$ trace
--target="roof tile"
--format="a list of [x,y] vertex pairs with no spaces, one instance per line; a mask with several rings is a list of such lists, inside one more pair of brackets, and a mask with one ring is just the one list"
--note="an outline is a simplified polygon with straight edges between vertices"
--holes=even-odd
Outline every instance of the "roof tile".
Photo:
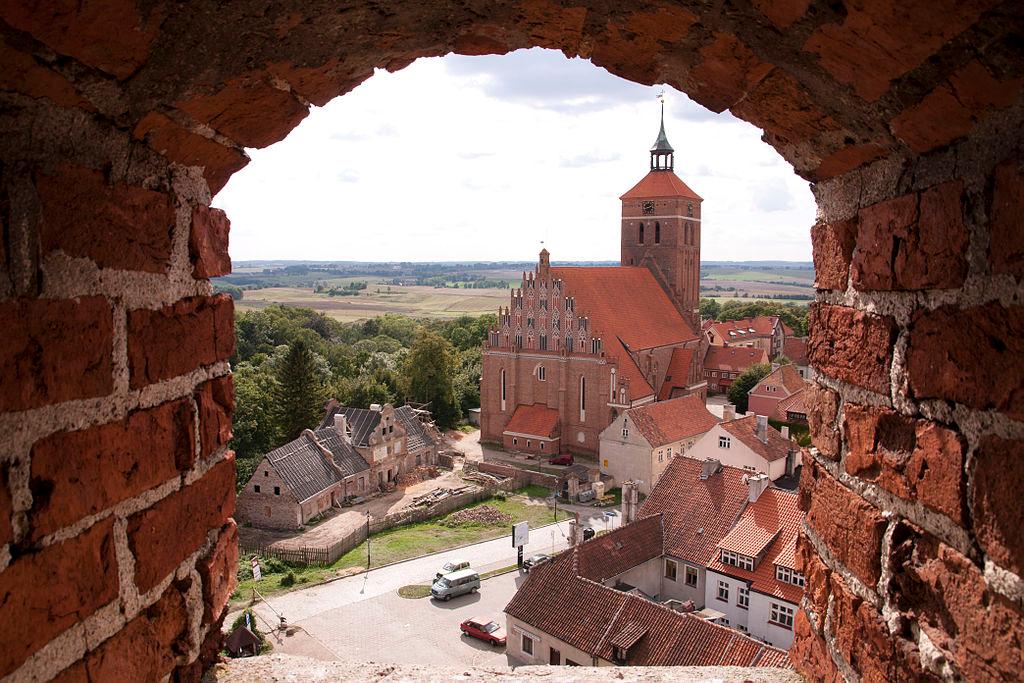
[[620,197],[620,200],[629,199],[653,198],[686,197],[701,200],[703,199],[691,189],[672,171],[658,170],[652,170],[632,188]]
[[722,422],[720,427],[770,463],[786,457],[790,450],[796,450],[800,447],[793,441],[782,436],[780,432],[770,425],[766,428],[767,443],[760,440],[756,433],[756,416],[749,414],[743,417],[727,422]]
[[769,359],[767,353],[761,349],[745,347],[731,347],[709,346],[705,355],[704,364],[705,370],[722,370],[734,372],[741,372],[758,363],[768,363]]
[[627,417],[651,445],[655,447],[705,433],[721,420],[708,410],[701,396],[686,396],[665,401],[661,401],[626,410]]
[[532,435],[543,438],[554,438],[557,434],[559,422],[559,411],[542,404],[534,404],[530,405],[518,405],[515,410],[505,429],[506,432]]

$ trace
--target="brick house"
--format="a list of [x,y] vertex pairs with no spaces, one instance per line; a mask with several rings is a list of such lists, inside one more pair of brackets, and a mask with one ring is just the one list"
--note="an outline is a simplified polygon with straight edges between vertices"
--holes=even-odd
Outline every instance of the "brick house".
[[649,494],[673,458],[681,455],[712,427],[719,422],[719,418],[707,410],[704,400],[697,396],[687,396],[644,405],[624,411],[601,433],[600,470],[602,474],[612,477],[615,482],[634,481],[642,494]]
[[[707,393],[701,369],[703,339],[699,333],[700,198],[673,173],[673,151],[666,138],[663,125],[651,154],[651,171],[633,188],[622,196],[620,267],[551,267],[549,251],[542,249],[536,270],[523,274],[521,287],[510,292],[510,306],[498,310],[498,323],[484,344],[481,384],[481,440],[498,443],[514,438],[521,449],[523,437],[532,444],[526,450],[547,452],[557,443],[559,450],[597,456],[601,431],[625,409],[672,396]],[[551,432],[520,437],[522,424],[538,415],[538,405],[558,414]]]
[[709,393],[723,393],[727,392],[733,380],[754,364],[768,363],[769,359],[767,352],[760,348],[709,346],[706,351],[703,363],[703,371]]
[[793,335],[791,331],[778,316],[757,316],[728,321],[712,321],[704,329],[707,340],[713,346],[728,346],[763,349],[771,360],[782,353],[787,336]]
[[795,364],[789,363],[776,368],[769,374],[760,380],[748,393],[748,412],[786,421],[785,410],[777,412],[780,402],[790,398],[794,395],[805,390],[808,385],[801,376],[798,368]]
[[766,416],[749,415],[735,419],[731,407],[726,407],[723,421],[715,425],[694,444],[684,455],[701,461],[712,457],[726,465],[753,472],[765,474],[773,481],[793,473],[802,463],[802,452],[797,443],[788,437],[788,427],[783,427],[785,434],[768,425]]

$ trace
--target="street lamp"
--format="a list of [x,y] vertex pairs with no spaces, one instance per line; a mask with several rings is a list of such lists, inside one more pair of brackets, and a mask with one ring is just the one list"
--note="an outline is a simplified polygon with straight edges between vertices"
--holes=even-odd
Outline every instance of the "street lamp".
[[366,512],[366,533],[367,555],[367,574],[370,569],[370,525],[371,519],[370,512],[368,509]]

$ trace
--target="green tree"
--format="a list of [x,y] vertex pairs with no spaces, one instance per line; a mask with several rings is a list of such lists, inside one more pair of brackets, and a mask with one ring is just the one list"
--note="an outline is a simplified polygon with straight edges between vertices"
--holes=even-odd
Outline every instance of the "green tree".
[[728,390],[728,400],[735,405],[737,412],[745,413],[748,409],[748,393],[757,383],[771,372],[771,365],[763,363],[753,365],[734,379]]
[[461,417],[461,411],[455,396],[454,380],[457,369],[456,364],[456,353],[451,344],[438,334],[424,328],[417,335],[410,349],[406,364],[406,373],[408,384],[408,397],[415,402],[429,403],[429,409],[438,425],[442,427],[454,427]]
[[329,372],[325,371],[325,363],[322,358],[318,358],[304,341],[300,339],[292,343],[284,356],[277,364],[277,387],[275,409],[282,438],[286,441],[296,438],[304,429],[311,428],[319,421],[326,397],[326,385],[329,378]]
[[716,319],[721,309],[721,305],[717,300],[706,298],[701,298],[699,304],[699,314],[701,318],[705,318]]

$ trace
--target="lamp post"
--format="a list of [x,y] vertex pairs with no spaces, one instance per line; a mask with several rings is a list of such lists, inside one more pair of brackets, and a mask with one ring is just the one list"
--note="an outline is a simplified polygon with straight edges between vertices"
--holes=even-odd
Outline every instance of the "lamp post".
[[367,554],[367,574],[370,569],[370,524],[371,518],[369,509],[366,512],[366,532]]

